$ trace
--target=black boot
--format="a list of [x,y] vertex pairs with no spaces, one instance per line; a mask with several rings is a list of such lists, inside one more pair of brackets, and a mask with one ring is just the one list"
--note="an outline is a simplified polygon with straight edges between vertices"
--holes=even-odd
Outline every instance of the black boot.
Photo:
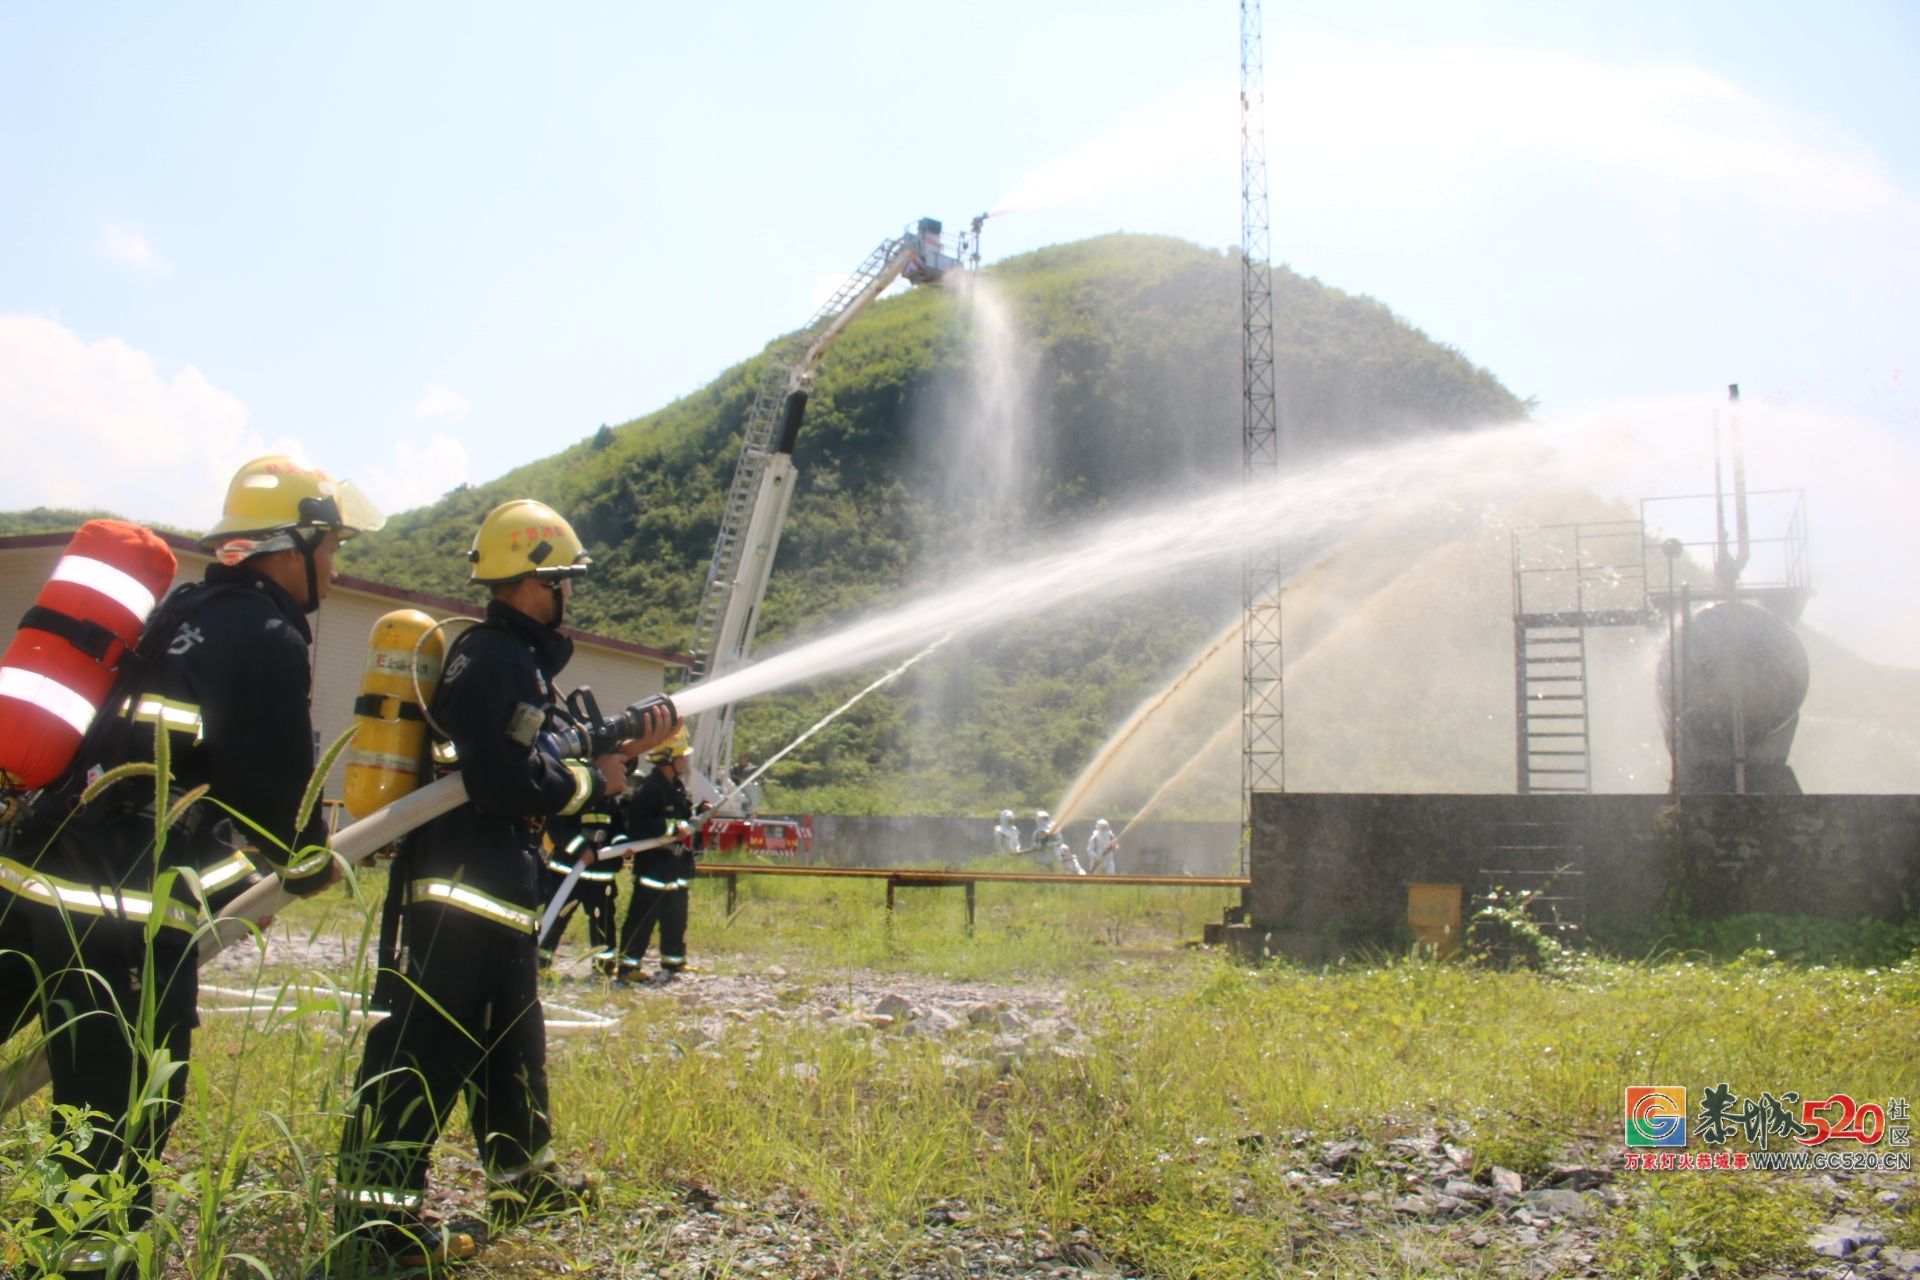
[[504,1230],[531,1220],[558,1217],[591,1209],[598,1200],[598,1181],[590,1175],[566,1175],[550,1169],[540,1169],[513,1183],[494,1186],[488,1192],[492,1227],[496,1230]]
[[406,1222],[393,1221],[365,1226],[338,1242],[329,1253],[308,1272],[307,1280],[384,1280],[388,1277],[426,1274],[432,1275],[472,1258],[479,1249],[473,1233],[418,1221]]

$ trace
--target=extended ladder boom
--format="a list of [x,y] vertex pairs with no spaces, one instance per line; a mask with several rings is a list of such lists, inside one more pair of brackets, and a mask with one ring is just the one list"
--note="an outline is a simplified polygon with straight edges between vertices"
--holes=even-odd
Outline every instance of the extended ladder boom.
[[[695,679],[707,680],[744,664],[750,652],[773,561],[791,502],[796,471],[792,456],[816,373],[829,348],[877,297],[903,275],[916,285],[938,283],[951,270],[977,266],[981,218],[961,237],[958,256],[942,251],[940,223],[928,218],[901,236],[880,243],[801,330],[786,341],[769,359],[745,426],[742,450],[721,518],[712,564],[694,625]],[[694,728],[691,744],[694,766],[704,778],[720,778],[732,754],[734,708],[730,705],[703,712]]]

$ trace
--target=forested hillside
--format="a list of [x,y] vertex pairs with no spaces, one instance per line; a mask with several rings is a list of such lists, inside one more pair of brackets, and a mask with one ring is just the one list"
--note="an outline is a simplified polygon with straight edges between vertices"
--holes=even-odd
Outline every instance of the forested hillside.
[[[1241,461],[1239,258],[1164,238],[1116,235],[1035,252],[989,268],[1000,309],[989,313],[962,291],[918,289],[876,304],[833,349],[822,370],[795,458],[801,474],[758,638],[761,653],[892,600],[971,563],[1012,564],[1059,529],[1165,491],[1236,477]],[[1229,567],[1142,600],[1060,612],[947,650],[908,680],[871,698],[780,767],[773,796],[791,805],[848,811],[975,812],[1050,801],[1129,708],[1233,612],[1238,577]],[[466,595],[464,551],[481,514],[509,496],[534,495],[569,515],[593,550],[597,569],[570,612],[577,625],[662,646],[685,648],[764,353],[724,372],[703,390],[619,427],[601,427],[561,453],[393,518],[386,530],[348,545],[344,570],[445,595]],[[1440,427],[1465,427],[1522,416],[1525,407],[1490,374],[1393,316],[1386,307],[1280,270],[1274,278],[1280,414],[1292,456]],[[742,713],[741,746],[757,756],[776,750],[873,675],[868,670],[754,701]],[[1017,436],[1013,471],[985,455],[1008,442],[979,434],[979,417],[998,415]],[[991,356],[1001,386],[983,394],[981,361]],[[996,346],[981,329],[1000,320]]]

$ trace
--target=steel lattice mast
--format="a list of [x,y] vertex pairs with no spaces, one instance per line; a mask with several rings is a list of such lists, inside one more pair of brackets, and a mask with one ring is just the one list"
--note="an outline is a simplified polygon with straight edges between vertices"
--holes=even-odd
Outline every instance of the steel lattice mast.
[[[1269,212],[1264,113],[1262,18],[1259,0],[1241,0],[1241,128],[1243,327],[1243,396],[1244,481],[1249,490],[1276,489],[1279,475],[1279,440],[1275,380]],[[1243,571],[1245,629],[1243,635],[1243,746],[1241,874],[1247,874],[1251,848],[1253,798],[1257,793],[1284,791],[1284,717],[1281,615],[1282,562],[1280,544],[1254,541],[1246,549]]]

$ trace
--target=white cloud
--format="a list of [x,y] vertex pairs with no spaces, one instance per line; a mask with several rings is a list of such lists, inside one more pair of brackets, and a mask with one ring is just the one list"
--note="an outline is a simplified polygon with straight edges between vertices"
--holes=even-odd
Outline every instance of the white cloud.
[[[1830,122],[1770,103],[1699,67],[1608,64],[1553,50],[1476,46],[1401,49],[1317,42],[1270,66],[1264,123],[1276,226],[1294,216],[1353,215],[1345,201],[1360,193],[1401,200],[1450,191],[1485,197],[1485,172],[1558,161],[1605,170],[1616,182],[1669,184],[1767,204],[1868,214],[1915,209],[1872,148]],[[1240,143],[1238,87],[1225,77],[1166,93],[1026,176],[994,205],[996,215],[1067,205],[1107,204],[1120,192],[1134,211],[1144,196],[1190,193],[1213,197],[1222,177],[1237,179]]]
[[394,441],[394,465],[389,468],[370,468],[361,486],[371,499],[387,514],[434,502],[445,493],[468,480],[469,456],[463,443],[455,437],[437,432],[418,447],[402,436]]
[[0,511],[44,506],[107,510],[131,519],[157,521],[188,530],[204,529],[216,519],[230,478],[240,463],[271,452],[313,457],[324,467],[354,479],[375,503],[390,512],[428,502],[468,479],[468,453],[462,441],[438,432],[419,445],[404,437],[395,441],[392,466],[365,469],[315,454],[292,437],[267,438],[250,428],[247,407],[191,365],[166,373],[152,356],[115,337],[88,343],[54,319],[0,314],[0,447],[8,461],[0,470]]
[[1173,176],[1185,179],[1171,185],[1186,189],[1196,179],[1209,194],[1238,172],[1237,89],[1224,81],[1176,91],[1129,115],[1113,130],[1084,142],[1024,178],[993,206],[992,216],[1105,200],[1120,192],[1130,195],[1129,208],[1136,208],[1139,194],[1165,186]]
[[411,409],[412,417],[421,420],[448,418],[456,419],[466,416],[471,407],[467,399],[448,387],[436,385]]
[[107,509],[131,518],[155,520],[190,529],[204,528],[216,518],[231,472],[243,461],[267,452],[303,452],[295,440],[266,441],[249,429],[247,407],[190,364],[167,375],[150,355],[114,337],[88,343],[55,320],[35,315],[0,315],[0,443],[9,461],[0,471],[0,510],[47,506]]
[[1885,166],[1867,145],[1822,119],[1776,106],[1697,66],[1604,64],[1559,51],[1507,47],[1459,46],[1399,50],[1332,44],[1309,48],[1276,69],[1269,125],[1284,142],[1285,161],[1310,173],[1369,176],[1401,190],[1431,181],[1459,181],[1472,170],[1548,157],[1602,166],[1623,175],[1723,190],[1727,183],[1772,202],[1857,210],[1885,209],[1899,196]]
[[171,273],[171,266],[154,250],[140,228],[124,228],[116,223],[108,223],[96,243],[96,252],[103,258],[136,274],[157,278],[164,278]]

